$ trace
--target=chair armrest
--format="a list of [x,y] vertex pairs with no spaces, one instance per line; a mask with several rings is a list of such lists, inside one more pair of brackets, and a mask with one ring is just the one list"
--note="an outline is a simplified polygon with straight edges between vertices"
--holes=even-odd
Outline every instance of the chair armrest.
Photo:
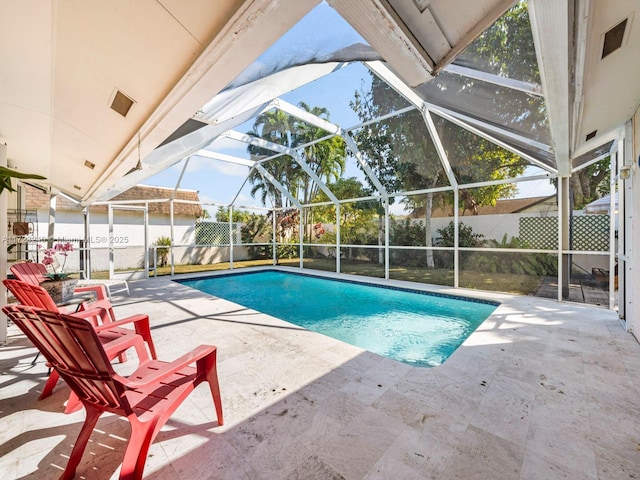
[[[111,328],[124,326],[133,323],[135,328],[136,332],[140,334],[142,330],[149,331],[149,319],[148,315],[144,314],[136,314],[117,321],[114,321],[95,327],[96,333],[104,330],[108,330]],[[100,308],[101,311],[105,309]]]
[[[109,318],[108,312],[105,308],[97,306],[89,309],[78,311],[70,315],[77,317],[85,319],[91,322],[94,328],[99,328],[97,319],[100,318],[104,325],[105,321],[105,318]],[[106,324],[109,325],[109,323]]]
[[111,360],[133,347],[140,357],[140,352],[143,352],[144,356],[139,358],[140,361],[147,361],[149,358],[144,347],[144,340],[138,335],[127,335],[115,340],[112,340],[105,344],[103,346],[108,359]]
[[109,298],[107,294],[106,289],[103,285],[89,285],[87,286],[81,286],[75,287],[74,292],[78,293],[87,292],[93,292],[96,296],[96,300],[105,300]]
[[[130,379],[137,373],[135,372],[127,378],[123,378],[121,381],[126,388],[131,389],[143,388],[153,384],[200,360],[210,355],[216,354],[216,346],[206,345],[201,345],[190,352],[169,363],[161,362],[165,364],[153,373],[134,380]],[[141,363],[142,368],[145,363]]]
[[80,305],[79,311],[86,309],[102,308],[106,311],[106,315],[102,315],[101,319],[103,323],[107,323],[111,322],[115,320],[113,309],[111,303],[107,300],[95,300],[95,301],[84,303]]

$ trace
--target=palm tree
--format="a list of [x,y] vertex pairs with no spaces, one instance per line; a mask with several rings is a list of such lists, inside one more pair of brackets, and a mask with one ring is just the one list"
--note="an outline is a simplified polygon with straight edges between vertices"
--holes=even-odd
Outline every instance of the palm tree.
[[[344,171],[346,162],[346,147],[343,139],[337,136],[305,147],[302,156],[305,161],[319,178],[328,183],[337,181]],[[298,144],[306,144],[326,136],[328,132],[317,127],[299,121],[296,127],[296,139]],[[301,192],[299,197],[304,204],[310,203],[318,194],[319,186],[305,175],[301,186]],[[327,109],[322,107],[309,107],[305,102],[300,102],[298,106],[311,114],[328,121],[329,113]]]
[[[249,134],[292,149],[319,139],[326,136],[328,132],[291,116],[279,110],[272,110],[257,117],[253,127]],[[344,170],[346,161],[346,149],[344,141],[339,136],[331,138],[305,147],[299,152],[303,160],[318,177],[325,183],[339,179]],[[292,196],[304,204],[309,204],[318,193],[320,187],[305,173],[297,162],[289,156],[284,155],[261,164],[264,168],[290,192]],[[276,188],[256,170],[252,169],[248,180],[252,185],[251,195],[254,196],[260,192],[262,202],[266,205],[266,198],[271,197],[275,208],[281,208],[290,204]],[[329,121],[329,111],[323,107],[311,107],[301,101],[298,106],[308,112]],[[248,150],[252,159],[257,160],[274,153],[259,147],[249,146]],[[307,224],[306,211],[301,222]]]
[[[249,135],[261,138],[273,143],[291,148],[291,132],[293,128],[293,118],[279,110],[271,110],[260,115],[256,118],[252,130],[248,132]],[[299,168],[290,157],[283,155],[262,164],[265,169],[286,188],[292,191],[292,187],[296,182]],[[249,176],[249,182],[253,185],[250,195],[255,196],[260,191],[262,204],[266,206],[266,199],[270,197],[275,208],[280,208],[284,206],[288,206],[288,202],[277,188],[256,169],[252,169]],[[271,155],[275,152],[257,146],[249,145],[248,150],[252,160],[258,160]]]
[[[267,179],[256,169],[251,169],[249,176],[249,181],[252,185],[250,193],[255,198],[256,194],[260,191],[260,199],[263,205],[267,205],[267,198],[271,199],[274,208],[281,208],[287,206],[291,206],[289,200]],[[299,174],[296,170],[300,170],[299,166],[289,156],[282,156],[271,160],[262,165],[268,172],[285,187],[291,190],[290,185]]]

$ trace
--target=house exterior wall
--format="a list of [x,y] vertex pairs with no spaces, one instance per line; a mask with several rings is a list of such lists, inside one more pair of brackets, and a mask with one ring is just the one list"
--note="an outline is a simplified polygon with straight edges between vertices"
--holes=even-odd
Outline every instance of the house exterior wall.
[[625,319],[628,330],[632,332],[636,338],[640,339],[640,308],[636,300],[637,296],[637,288],[640,283],[640,267],[638,259],[638,246],[640,239],[640,222],[636,212],[640,212],[640,107],[632,118],[630,128],[627,128],[627,137],[631,129],[631,141],[627,141],[626,145],[631,147],[632,152],[626,152],[625,164],[632,166],[631,179],[624,181],[625,197],[625,222],[625,249],[624,253],[625,257],[624,283],[625,293],[623,300],[624,304],[621,308],[621,313]]

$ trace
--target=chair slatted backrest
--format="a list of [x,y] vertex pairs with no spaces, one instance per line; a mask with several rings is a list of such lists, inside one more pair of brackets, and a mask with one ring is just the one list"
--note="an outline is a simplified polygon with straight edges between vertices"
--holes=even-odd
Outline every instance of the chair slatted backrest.
[[124,404],[123,386],[113,378],[115,373],[92,325],[84,319],[49,311],[41,310],[22,305],[12,305],[3,308],[4,313],[22,330],[82,401],[91,403],[101,409],[114,410],[129,410],[128,404]]
[[15,275],[17,279],[30,284],[37,285],[48,279],[47,276],[48,271],[45,265],[41,263],[29,262],[22,262],[12,265],[10,268],[11,272]]
[[38,285],[19,280],[5,279],[3,283],[21,304],[56,312],[58,308],[55,303],[46,290]]
[[[18,280],[8,279],[1,281],[5,286],[16,298],[21,304],[50,311],[59,311],[65,314],[65,310],[59,308],[49,294],[43,287]],[[90,320],[94,326],[107,323],[116,319],[112,305],[106,300],[99,300],[91,303],[91,310],[95,311],[95,315],[89,317],[85,316],[84,318]],[[83,305],[79,307],[84,312]]]

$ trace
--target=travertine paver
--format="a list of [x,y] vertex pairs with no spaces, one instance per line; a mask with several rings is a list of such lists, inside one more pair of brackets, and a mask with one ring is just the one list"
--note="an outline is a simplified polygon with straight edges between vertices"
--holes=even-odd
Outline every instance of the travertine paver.
[[[410,367],[201,293],[164,278],[130,283],[131,296],[116,297],[118,316],[141,312],[149,313],[160,358],[171,359],[204,342],[219,347],[219,370],[226,424],[218,428],[207,386],[200,386],[169,421],[150,450],[144,478],[155,479],[405,479],[607,479],[640,478],[640,347],[633,336],[625,332],[614,311],[542,299],[478,292],[468,294],[502,301],[501,305],[445,364],[428,370]],[[58,479],[84,417],[83,411],[64,416],[62,404],[69,393],[62,383],[51,398],[37,401],[47,370],[42,360],[31,366],[34,350],[16,328],[11,326],[9,343],[0,348],[0,469],[6,478]],[[98,423],[76,478],[116,479],[129,430],[126,422],[108,415]],[[118,367],[126,372],[130,362]]]

